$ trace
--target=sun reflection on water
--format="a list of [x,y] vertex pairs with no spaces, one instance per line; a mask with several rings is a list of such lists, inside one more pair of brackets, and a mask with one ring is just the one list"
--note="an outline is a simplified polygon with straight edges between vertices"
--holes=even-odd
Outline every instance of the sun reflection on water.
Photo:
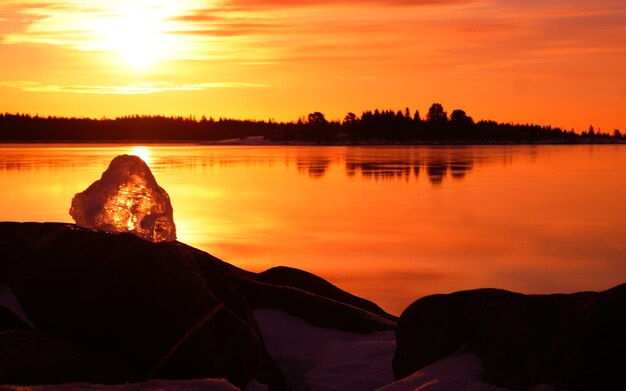
[[142,146],[134,146],[130,149],[129,153],[130,155],[134,155],[139,157],[149,166],[151,165],[152,161],[151,156],[151,152],[149,148],[150,147]]

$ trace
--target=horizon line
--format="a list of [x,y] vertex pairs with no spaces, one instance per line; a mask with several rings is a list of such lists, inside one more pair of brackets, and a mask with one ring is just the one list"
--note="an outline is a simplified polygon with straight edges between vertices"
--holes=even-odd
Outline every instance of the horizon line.
[[[278,121],[272,117],[266,119],[252,118],[239,118],[216,116],[204,114],[174,115],[176,114],[128,114],[111,117],[104,115],[99,118],[94,116],[73,116],[55,115],[51,114],[47,115],[15,112],[15,113],[8,112],[0,113],[0,116],[26,116],[31,118],[46,119],[90,120],[93,121],[112,121],[126,119],[158,118],[188,121],[197,123],[208,122],[231,121],[289,125],[290,124],[307,123],[307,115],[321,112],[317,111],[312,111],[307,114],[300,115],[296,120]],[[593,124],[590,124],[588,129],[578,130],[574,128],[567,129],[563,127],[550,124],[545,125],[529,122],[521,122],[505,121],[501,122],[487,118],[475,120],[475,123],[484,122],[494,122],[500,125],[507,125],[538,126],[542,128],[560,129],[565,132],[574,131],[577,135],[593,129],[597,134],[602,132],[600,127],[596,128]],[[368,109],[362,110],[360,115],[350,111],[345,114],[356,114],[358,119],[361,119],[363,114],[367,112],[373,113],[378,110],[380,113],[389,112],[397,113],[399,112],[403,115],[408,106],[403,110],[383,109]],[[345,119],[336,118],[326,120],[330,123],[336,123],[340,125],[346,123]],[[427,118],[422,118],[422,112],[418,110],[421,122],[427,122]],[[459,110],[464,111],[463,109],[455,109],[451,111]],[[614,130],[621,130],[615,126]],[[612,131],[604,131],[608,134]]]

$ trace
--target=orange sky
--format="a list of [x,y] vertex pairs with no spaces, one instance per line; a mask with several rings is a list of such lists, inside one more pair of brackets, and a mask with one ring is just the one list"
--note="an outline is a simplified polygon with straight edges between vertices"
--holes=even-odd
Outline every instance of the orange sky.
[[461,107],[476,119],[488,118],[506,122],[531,122],[584,130],[591,124],[603,131],[626,130],[626,3],[622,0],[583,1],[579,0],[358,0],[216,0],[0,0],[0,112],[100,117],[133,114],[199,115],[262,119],[293,120],[312,111],[322,111],[330,118],[343,118],[347,112],[373,108],[418,109],[423,115],[433,101],[442,102],[448,111]]

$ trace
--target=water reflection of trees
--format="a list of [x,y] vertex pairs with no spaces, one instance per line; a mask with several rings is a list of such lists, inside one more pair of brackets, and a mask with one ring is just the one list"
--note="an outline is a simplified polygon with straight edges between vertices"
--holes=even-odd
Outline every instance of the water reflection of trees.
[[[449,153],[429,155],[418,155],[406,150],[398,150],[390,156],[389,151],[371,154],[352,153],[349,150],[345,157],[345,173],[350,177],[360,176],[365,179],[380,180],[403,180],[407,181],[413,177],[417,179],[422,172],[426,174],[430,182],[435,185],[442,184],[447,177],[454,179],[463,179],[473,167],[474,159],[464,154]],[[342,159],[335,159],[331,156],[319,155],[321,156],[297,156],[295,163],[299,173],[306,174],[312,178],[323,178],[331,165],[340,165]]]
[[330,166],[331,162],[330,158],[316,157],[308,157],[304,158],[297,158],[296,165],[299,172],[308,174],[312,178],[319,178],[323,177]]
[[349,176],[354,176],[359,170],[363,177],[377,179],[409,179],[412,172],[419,175],[419,164],[415,164],[403,161],[368,161],[362,162],[346,161],[346,171]]
[[9,171],[35,171],[45,169],[49,170],[72,169],[77,169],[85,166],[84,161],[82,161],[61,156],[52,158],[37,158],[36,156],[28,155],[16,155],[4,156],[0,155],[0,172]]
[[426,163],[425,165],[429,180],[434,184],[441,184],[447,173],[448,169],[449,163],[445,161],[435,160]]
[[[215,151],[201,151],[183,148],[174,150],[161,151],[157,149],[152,150],[150,167],[158,171],[203,170],[219,167],[244,166],[252,168],[257,167],[273,167],[282,163],[288,166],[295,165],[299,173],[307,175],[313,179],[323,178],[332,166],[339,167],[344,166],[346,175],[350,177],[359,176],[365,179],[380,180],[405,180],[416,179],[421,175],[426,175],[429,181],[435,185],[441,184],[448,178],[454,180],[463,179],[473,167],[476,160],[470,151],[439,149],[417,149],[400,147],[400,148],[353,148],[326,150],[305,151],[290,155],[276,155],[225,150]],[[0,171],[25,171],[45,169],[52,170],[77,169],[86,166],[106,167],[111,156],[128,152],[124,149],[110,151],[104,148],[96,151],[77,151],[78,153],[68,153],[64,151],[43,151],[39,153],[16,151],[8,151],[0,156]],[[510,165],[510,155],[505,153],[498,157]],[[483,155],[479,161],[486,160]]]
[[460,179],[464,178],[467,172],[472,169],[473,162],[470,160],[465,161],[461,160],[457,160],[455,161],[451,161],[449,167],[450,172],[453,178]]
[[449,174],[452,179],[463,179],[466,175],[473,167],[473,159],[467,157],[459,158],[455,157],[435,156],[433,157],[408,157],[404,159],[386,160],[379,160],[358,158],[352,159],[348,158],[346,162],[346,172],[348,176],[355,176],[359,171],[363,178],[377,180],[404,180],[408,181],[412,176],[417,179],[421,172],[425,172],[430,182],[435,185],[441,184]]

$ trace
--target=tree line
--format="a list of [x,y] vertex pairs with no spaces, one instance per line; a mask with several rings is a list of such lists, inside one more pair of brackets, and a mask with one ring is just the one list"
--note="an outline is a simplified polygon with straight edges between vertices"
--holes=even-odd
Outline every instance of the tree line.
[[596,131],[591,125],[588,130],[578,134],[573,129],[568,131],[557,127],[523,124],[502,123],[486,120],[476,122],[462,110],[458,109],[448,114],[440,103],[433,103],[423,119],[418,110],[412,113],[407,107],[404,111],[384,110],[365,111],[359,116],[349,112],[342,121],[328,121],[322,112],[313,112],[295,122],[286,122],[208,118],[152,116],[126,116],[113,119],[70,118],[51,116],[45,117],[22,114],[0,114],[0,142],[205,142],[261,136],[266,139],[277,142],[344,143],[388,142],[392,143],[447,142],[592,142],[598,140],[614,141],[623,139],[622,133],[616,128],[611,134]]

